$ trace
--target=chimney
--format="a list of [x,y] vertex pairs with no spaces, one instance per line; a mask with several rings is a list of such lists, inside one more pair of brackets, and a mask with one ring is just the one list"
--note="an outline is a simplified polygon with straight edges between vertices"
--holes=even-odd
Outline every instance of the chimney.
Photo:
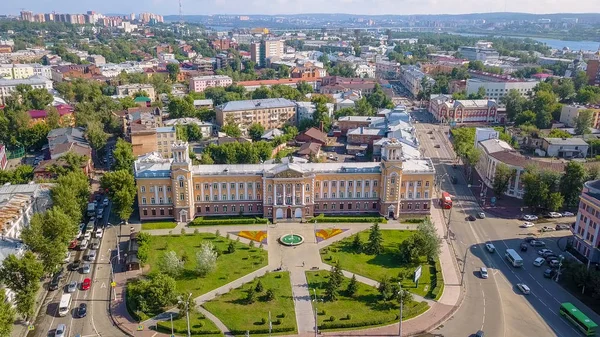
[[323,132],[323,121],[321,121],[319,127],[320,131]]

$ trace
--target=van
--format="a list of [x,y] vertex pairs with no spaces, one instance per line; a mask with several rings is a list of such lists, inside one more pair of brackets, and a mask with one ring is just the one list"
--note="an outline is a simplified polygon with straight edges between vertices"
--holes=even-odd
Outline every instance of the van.
[[84,250],[87,249],[89,241],[85,239],[80,242],[80,250]]
[[63,317],[67,315],[70,310],[71,300],[71,295],[72,294],[68,293],[62,295],[59,305],[59,316]]

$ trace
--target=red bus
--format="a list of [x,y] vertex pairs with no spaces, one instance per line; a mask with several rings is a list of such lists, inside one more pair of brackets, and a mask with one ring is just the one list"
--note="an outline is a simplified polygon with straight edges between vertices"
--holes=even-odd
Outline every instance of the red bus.
[[443,191],[440,199],[440,203],[444,209],[451,209],[452,207],[452,200],[451,195],[447,192]]

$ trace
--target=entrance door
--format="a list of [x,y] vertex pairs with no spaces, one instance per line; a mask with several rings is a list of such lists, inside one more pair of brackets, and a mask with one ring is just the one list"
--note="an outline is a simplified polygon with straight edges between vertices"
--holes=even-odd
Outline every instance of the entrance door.
[[292,210],[291,208],[287,208],[287,218],[290,219],[292,218]]
[[186,210],[182,210],[180,213],[180,222],[188,223],[187,222],[187,212]]
[[301,208],[297,208],[296,210],[295,208],[295,212],[294,217],[297,218],[302,218],[302,210]]

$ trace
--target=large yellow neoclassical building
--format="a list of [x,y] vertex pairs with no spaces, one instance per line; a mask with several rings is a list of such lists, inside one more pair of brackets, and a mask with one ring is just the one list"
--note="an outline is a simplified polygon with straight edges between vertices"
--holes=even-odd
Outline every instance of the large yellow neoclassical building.
[[318,214],[349,214],[376,213],[390,217],[408,214],[429,214],[433,196],[435,170],[429,158],[407,158],[401,150],[405,144],[392,138],[382,146],[382,162],[342,163],[305,163],[233,165],[192,165],[188,155],[188,144],[179,142],[172,145],[172,158],[166,159],[154,152],[140,157],[135,161],[135,172],[138,194],[139,211],[141,220],[161,219],[173,219],[186,223],[199,216],[234,215],[255,215],[270,218],[275,222],[287,219],[304,221]]

